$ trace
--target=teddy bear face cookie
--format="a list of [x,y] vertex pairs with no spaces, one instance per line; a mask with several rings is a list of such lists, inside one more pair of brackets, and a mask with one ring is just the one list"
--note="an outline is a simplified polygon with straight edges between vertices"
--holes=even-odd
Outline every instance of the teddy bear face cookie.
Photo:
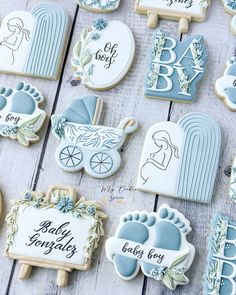
[[24,146],[28,146],[33,143],[39,140],[39,136],[36,134],[41,128],[43,124],[46,117],[46,113],[38,107],[41,105],[44,100],[42,94],[34,87],[30,84],[23,82],[19,82],[15,89],[11,88],[0,87],[0,136],[10,138],[16,140]]
[[224,103],[227,108],[232,111],[236,111],[236,57],[232,57],[226,64],[226,69],[223,76],[216,81],[215,86],[215,91],[218,97],[223,100]]
[[189,113],[181,118],[178,123],[168,122],[160,122],[155,124],[148,130],[144,144],[141,158],[137,182],[137,189],[144,191],[162,195],[196,202],[209,203],[211,200],[219,162],[221,139],[221,133],[218,124],[207,115],[202,113]]
[[127,25],[119,21],[111,21],[109,22],[102,18],[101,18],[94,21],[91,27],[84,29],[81,34],[80,39],[75,45],[73,53],[72,63],[74,70],[74,75],[76,79],[81,80],[83,84],[92,89],[101,90],[105,90],[111,88],[119,83],[127,73],[132,63],[134,57],[135,49],[134,37]]
[[24,194],[22,199],[13,201],[12,209],[6,218],[7,228],[6,255],[10,258],[18,260],[22,263],[19,275],[19,279],[27,279],[30,275],[32,266],[44,267],[58,270],[57,284],[62,287],[67,285],[68,277],[68,273],[74,269],[86,271],[90,268],[92,253],[97,246],[100,238],[103,234],[103,222],[107,216],[101,212],[98,204],[94,201],[87,201],[83,198],[77,201],[75,191],[72,187],[56,185],[49,188],[47,195],[39,192],[28,192]]
[[121,216],[119,225],[114,237],[107,240],[105,245],[107,258],[113,263],[116,271],[121,278],[125,280],[130,280],[136,277],[141,268],[144,275],[148,277],[162,282],[169,289],[174,290],[179,285],[186,285],[189,281],[184,273],[189,269],[193,261],[195,253],[195,247],[187,241],[186,237],[191,230],[190,223],[181,213],[176,210],[171,208],[167,205],[162,205],[159,209],[157,213],[153,212],[149,213],[145,211],[139,211],[129,212],[125,215]]
[[149,98],[156,98],[162,100],[172,100],[178,102],[183,102],[190,103],[194,102],[196,95],[198,82],[203,78],[206,69],[207,53],[204,44],[204,40],[202,36],[195,36],[187,39],[181,42],[167,36],[159,30],[154,33],[152,46],[150,50],[148,69],[145,80],[144,91],[145,96]]
[[50,3],[46,3],[36,6],[31,12],[23,11],[14,11],[7,15],[2,22],[0,29],[0,72],[5,73],[22,75],[56,80],[58,78],[63,60],[68,28],[68,15],[60,6]]
[[119,7],[120,1],[121,0],[77,0],[79,6],[87,10],[94,12],[100,12],[104,13],[111,12],[115,10]]

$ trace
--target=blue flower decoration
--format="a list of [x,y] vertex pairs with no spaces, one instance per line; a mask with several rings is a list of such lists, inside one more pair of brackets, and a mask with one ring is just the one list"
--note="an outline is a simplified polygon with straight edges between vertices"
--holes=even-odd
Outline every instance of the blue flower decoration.
[[104,18],[100,18],[96,20],[93,22],[93,27],[97,29],[99,31],[103,31],[101,30],[105,29],[108,24],[108,23]]
[[32,201],[33,197],[30,193],[26,193],[24,197],[24,199],[28,201]]
[[96,213],[96,208],[93,206],[88,206],[87,209],[87,213],[92,216],[94,216]]
[[153,268],[150,272],[150,276],[156,280],[162,280],[164,276],[165,272],[165,268],[163,267],[156,267],[158,268]]
[[57,204],[57,209],[63,213],[67,213],[69,211],[73,209],[74,205],[73,200],[72,202],[71,198],[67,197],[62,197]]
[[94,33],[92,36],[92,40],[96,41],[100,38],[100,34],[98,33]]

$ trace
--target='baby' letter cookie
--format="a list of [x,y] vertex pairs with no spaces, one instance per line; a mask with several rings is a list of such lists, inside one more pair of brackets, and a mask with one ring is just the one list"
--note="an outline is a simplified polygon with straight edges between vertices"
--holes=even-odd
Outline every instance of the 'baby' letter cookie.
[[81,7],[87,10],[95,12],[100,12],[104,13],[111,12],[115,10],[119,7],[120,0],[77,0],[80,7]]
[[37,5],[31,12],[23,11],[13,11],[4,18],[0,28],[0,72],[17,74],[21,75],[37,77],[56,80],[58,78],[63,60],[68,28],[68,18],[67,14],[60,6],[50,3]]
[[190,113],[182,117],[177,123],[169,122],[160,122],[155,124],[149,129],[145,140],[141,158],[137,182],[137,187],[139,190],[176,198],[205,203],[209,203],[211,200],[217,171],[219,162],[221,139],[221,133],[218,124],[206,114],[197,113]]
[[153,212],[149,213],[145,211],[139,211],[129,212],[125,215],[121,216],[119,225],[116,232],[115,236],[106,241],[106,256],[114,265],[116,271],[121,278],[125,280],[130,280],[137,276],[140,268],[146,276],[162,282],[170,289],[174,290],[177,285],[186,285],[189,281],[185,274],[190,267],[193,261],[195,253],[195,249],[193,245],[188,242],[186,238],[187,234],[191,231],[190,223],[181,213],[176,210],[171,208],[167,205],[162,205],[159,209],[157,213]]
[[89,95],[72,101],[69,107],[65,109],[63,113],[59,115],[53,115],[51,119],[52,121],[52,130],[55,136],[60,140],[60,144],[55,153],[56,160],[59,167],[66,171],[71,172],[79,171],[83,169],[90,175],[97,178],[105,178],[111,176],[119,169],[121,162],[121,158],[118,151],[123,144],[127,136],[132,133],[137,129],[138,125],[137,121],[133,118],[126,118],[121,121],[119,125],[115,128],[97,125],[99,121],[100,114],[102,109],[102,100],[99,96]]
[[158,30],[153,37],[153,43],[150,52],[148,71],[145,79],[144,92],[145,96],[151,98],[155,98],[163,100],[173,100],[179,102],[192,103],[195,99],[198,82],[202,79],[205,71],[207,59],[207,54],[204,45],[204,40],[202,36],[197,36],[189,38],[181,42],[167,36],[162,32]]
[[98,90],[105,90],[111,88],[119,83],[127,73],[133,61],[135,50],[135,44],[133,35],[127,25],[119,21],[111,21],[109,22],[102,18],[101,18],[94,21],[92,26],[83,30],[81,34],[80,39],[75,45],[73,53],[72,64],[75,70],[74,75],[77,79],[81,80],[87,87]]
[[226,69],[223,76],[216,81],[215,86],[215,91],[218,97],[222,99],[227,108],[232,111],[236,111],[236,57],[232,57],[226,64]]
[[236,222],[230,219],[226,216],[222,214],[218,214],[214,219],[212,226],[212,233],[209,240],[209,253],[208,266],[206,272],[206,277],[204,285],[204,294],[207,295],[235,295],[236,293],[236,280],[235,282],[236,274],[236,247],[235,243],[236,231]]
[[195,21],[200,22],[205,20],[206,10],[210,4],[211,0],[184,0],[186,1],[180,0],[136,0],[136,11],[139,13],[148,15],[148,28],[155,28],[158,22],[158,17],[162,18],[167,19],[179,20],[179,33],[187,33],[190,21]]
[[0,87],[0,136],[7,137],[13,139],[18,140],[22,145],[27,146],[31,143],[38,141],[39,137],[36,133],[39,131],[43,124],[46,116],[45,112],[38,107],[43,101],[44,99],[41,93],[34,87],[30,84],[22,82],[19,82],[15,89],[10,88]]
[[90,268],[92,253],[97,246],[100,238],[103,234],[103,221],[107,216],[101,212],[98,204],[94,201],[87,201],[82,197],[78,202],[76,199],[76,193],[73,188],[66,186],[51,186],[46,196],[39,192],[27,192],[22,199],[13,201],[13,206],[10,212],[6,218],[8,228],[7,230],[6,255],[10,258],[19,260],[21,264],[19,279],[27,279],[30,275],[32,266],[51,268],[58,270],[57,283],[60,286],[66,286],[68,281],[68,273],[74,269],[86,271]]

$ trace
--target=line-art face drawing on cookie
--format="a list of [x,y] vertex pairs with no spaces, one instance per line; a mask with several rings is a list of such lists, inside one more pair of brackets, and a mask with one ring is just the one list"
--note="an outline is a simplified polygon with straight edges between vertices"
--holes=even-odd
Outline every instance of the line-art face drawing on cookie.
[[145,211],[139,211],[129,212],[125,215],[121,216],[119,225],[116,232],[115,237],[109,238],[106,242],[105,248],[107,257],[114,265],[116,271],[121,278],[125,280],[130,280],[136,277],[140,269],[147,276],[156,280],[161,281],[170,289],[173,290],[179,285],[184,285],[189,282],[188,278],[184,274],[190,267],[193,261],[195,253],[195,248],[186,239],[187,234],[191,231],[190,223],[181,213],[176,210],[171,208],[167,205],[162,205],[159,209],[157,213],[153,212],[149,213]]
[[65,109],[61,115],[53,115],[51,119],[52,121],[52,129],[53,133],[61,142],[55,153],[56,161],[60,168],[68,172],[75,172],[83,169],[90,175],[96,178],[105,178],[111,176],[119,169],[121,162],[121,158],[118,151],[123,144],[127,136],[132,133],[137,129],[138,125],[137,121],[133,118],[126,118],[121,121],[117,128],[108,127],[99,125],[98,124],[102,108],[102,99],[97,96],[92,95],[73,100],[69,107]]
[[27,146],[31,143],[38,141],[39,137],[36,133],[40,130],[43,124],[46,117],[46,113],[38,107],[41,105],[44,100],[42,94],[34,87],[30,84],[22,82],[19,82],[15,89],[10,88],[0,87],[0,136],[7,137],[19,141],[22,145]]
[[[178,123],[168,122],[160,122],[155,124],[149,129],[144,143],[136,186],[139,190],[176,198],[205,203],[209,203],[211,200],[217,171],[219,162],[221,138],[221,133],[218,124],[207,115],[202,113],[189,113],[180,119]],[[152,138],[156,138],[157,134],[162,136],[157,137],[158,141],[159,150],[155,153],[157,145]],[[150,158],[154,155],[154,158]]]
[[114,11],[115,10],[119,7],[120,1],[121,0],[77,0],[79,6],[87,10],[95,12],[101,12],[105,13]]
[[226,69],[223,76],[216,81],[215,86],[215,91],[218,97],[222,99],[223,100],[225,105],[228,109],[232,111],[236,111],[236,57],[232,57],[226,64]]
[[141,169],[141,178],[142,176],[145,184],[148,180],[148,178],[145,178],[142,174],[142,170],[145,170],[147,166],[154,166],[158,169],[163,170],[167,170],[167,169],[172,158],[173,157],[179,158],[178,149],[178,147],[173,144],[171,138],[170,134],[167,131],[163,130],[159,130],[154,133],[152,137],[153,140],[158,149],[150,154],[146,161]]
[[183,1],[163,0],[136,0],[136,12],[142,14],[146,14],[148,17],[148,28],[155,28],[157,25],[159,17],[167,19],[179,20],[179,33],[187,33],[188,31],[190,21],[195,21],[200,22],[204,21],[207,9],[210,4],[211,0],[187,0]]
[[12,201],[13,206],[6,218],[7,228],[6,255],[10,258],[19,260],[21,264],[19,279],[28,279],[31,272],[32,266],[50,268],[58,270],[57,282],[58,286],[63,287],[67,285],[68,281],[68,273],[74,269],[86,271],[90,268],[91,260],[93,252],[97,247],[100,239],[104,234],[103,227],[103,222],[107,216],[101,212],[100,207],[95,201],[86,201],[85,198],[77,199],[75,190],[70,186],[53,185],[49,189],[46,195],[40,192],[32,191],[25,193],[22,199]]
[[159,30],[154,34],[152,47],[150,51],[148,70],[145,80],[144,91],[145,96],[151,98],[155,98],[163,100],[173,100],[179,102],[183,102],[190,103],[194,102],[199,81],[203,78],[207,60],[207,53],[204,44],[204,40],[202,36],[197,36],[189,38],[181,42],[167,36]]
[[236,275],[236,247],[235,243],[236,231],[236,222],[232,220],[227,216],[220,213],[214,217],[212,225],[212,232],[209,238],[208,255],[208,265],[206,270],[204,286],[204,294],[209,295],[213,294],[222,295],[232,295],[236,294],[236,283],[235,279]]
[[111,21],[109,22],[102,18],[95,20],[92,26],[83,30],[81,34],[80,39],[76,44],[73,52],[72,65],[75,71],[74,75],[77,79],[82,81],[83,84],[90,88],[98,90],[105,90],[111,88],[119,83],[126,75],[133,61],[135,50],[135,44],[133,35],[127,25],[119,21]]
[[0,72],[12,74],[16,74],[28,76],[37,77],[48,79],[57,79],[59,75],[64,54],[68,28],[68,17],[66,12],[59,6],[49,3],[36,6],[31,12],[23,11],[14,11],[8,14],[4,19],[0,28]]

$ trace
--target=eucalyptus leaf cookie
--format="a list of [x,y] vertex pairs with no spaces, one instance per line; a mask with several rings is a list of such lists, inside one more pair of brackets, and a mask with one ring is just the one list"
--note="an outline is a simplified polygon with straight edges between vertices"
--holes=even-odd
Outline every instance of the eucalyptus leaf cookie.
[[109,21],[109,22],[102,18],[101,18],[94,21],[91,27],[85,28],[80,35],[80,39],[75,45],[73,53],[72,63],[74,70],[74,75],[76,79],[81,80],[83,84],[92,89],[101,90],[110,89],[119,83],[125,76],[131,66],[134,57],[135,49],[135,44],[133,35],[127,25],[119,21]]
[[144,91],[145,96],[149,98],[156,98],[162,100],[171,100],[179,102],[191,103],[195,101],[198,87],[198,83],[202,80],[206,70],[207,57],[207,53],[204,42],[204,37],[199,35],[188,38],[181,42],[169,37],[164,33],[158,30],[154,33],[153,42],[149,52],[149,59],[148,70],[145,78]]
[[41,128],[44,122],[46,117],[46,113],[39,106],[43,103],[44,99],[41,92],[37,90],[38,89],[28,83],[23,82],[19,82],[15,88],[0,87],[0,136],[10,138],[16,140],[24,146],[29,146],[30,144],[38,141],[40,137],[36,134]]
[[55,80],[59,77],[64,55],[66,45],[68,28],[68,15],[60,6],[50,3],[37,5],[31,12],[23,11],[14,11],[8,14],[1,23],[0,32],[0,72],[4,73],[21,75]]
[[111,12],[115,10],[119,7],[120,1],[121,0],[77,0],[79,6],[85,9],[93,12],[97,12],[106,13]]
[[201,22],[205,20],[206,13],[207,9],[211,2],[211,0],[160,0],[136,0],[136,12],[142,14],[146,14],[148,17],[148,28],[155,28],[157,25],[159,17],[165,19],[170,19],[179,21],[179,33],[187,33],[188,31],[190,21],[194,21]]
[[231,59],[227,61],[226,66],[226,68],[223,76],[218,79],[215,84],[215,91],[217,96],[224,101],[225,106],[230,110],[232,111],[236,111],[236,57],[232,57]]
[[105,246],[107,258],[112,262],[118,275],[125,280],[131,280],[135,278],[141,269],[144,275],[155,280],[160,281],[168,288],[173,290],[179,285],[186,285],[189,281],[185,273],[190,267],[193,261],[195,254],[195,247],[187,241],[186,237],[191,230],[190,223],[181,213],[165,204],[160,207],[157,213],[154,212],[138,211],[129,212],[120,218],[120,223],[116,231],[115,236],[108,239]]
[[121,157],[119,151],[128,135],[133,133],[138,128],[138,123],[133,117],[123,119],[117,127],[110,127],[98,125],[99,120],[102,108],[103,101],[100,97],[93,95],[89,95],[73,100],[70,105],[60,115],[54,115],[51,117],[52,125],[52,132],[60,142],[55,154],[56,161],[60,168],[68,172],[75,172],[83,170],[90,175],[96,178],[105,178],[114,174],[119,168],[121,164]]
[[184,116],[176,123],[170,122],[159,122],[150,127],[146,136],[141,157],[136,187],[140,190],[174,198],[203,203],[210,203],[211,201],[219,163],[221,140],[221,132],[217,123],[206,114],[194,112],[196,113],[189,113]]
[[95,201],[88,201],[83,198],[77,200],[75,190],[68,186],[55,185],[50,187],[46,195],[40,192],[32,191],[25,193],[21,199],[12,202],[12,209],[6,218],[7,228],[6,255],[10,258],[19,260],[21,266],[18,278],[23,280],[29,278],[33,266],[49,268],[58,270],[57,281],[58,286],[63,287],[67,285],[68,281],[68,273],[74,269],[86,271],[90,268],[93,250],[97,248],[100,238],[104,234],[103,227],[103,223],[107,216],[101,212],[100,207]]

